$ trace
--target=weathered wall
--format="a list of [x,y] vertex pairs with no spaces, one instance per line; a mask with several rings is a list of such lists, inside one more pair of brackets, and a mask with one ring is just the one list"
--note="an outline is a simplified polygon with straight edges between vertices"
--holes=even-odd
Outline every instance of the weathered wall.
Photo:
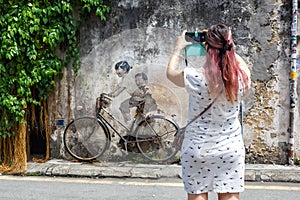
[[[244,103],[244,135],[247,154],[247,162],[256,163],[287,163],[287,150],[289,118],[289,69],[291,9],[291,5],[288,1],[272,0],[259,1],[255,0],[214,0],[210,1],[194,0],[168,0],[164,1],[148,0],[114,0],[110,2],[111,12],[105,22],[101,22],[96,16],[92,16],[83,26],[80,33],[82,67],[76,75],[70,70],[66,70],[64,79],[57,85],[57,89],[52,99],[53,104],[52,121],[54,131],[52,137],[52,156],[57,157],[64,155],[61,143],[61,136],[64,126],[57,126],[57,119],[62,118],[67,122],[73,118],[85,114],[94,114],[95,100],[99,93],[111,91],[118,81],[112,66],[120,60],[126,60],[132,65],[134,70],[146,72],[149,77],[149,83],[153,90],[153,94],[165,114],[172,115],[177,122],[183,125],[185,121],[187,104],[184,89],[179,89],[165,79],[165,71],[176,37],[185,29],[190,30],[203,29],[213,24],[221,22],[229,25],[232,29],[237,52],[252,66],[252,89]],[[299,156],[299,121],[297,115],[295,144],[297,156]],[[112,109],[118,115],[118,102],[127,97],[125,93],[114,100],[115,105]],[[190,59],[190,64],[195,66],[199,63],[203,63],[203,58],[196,59]]]

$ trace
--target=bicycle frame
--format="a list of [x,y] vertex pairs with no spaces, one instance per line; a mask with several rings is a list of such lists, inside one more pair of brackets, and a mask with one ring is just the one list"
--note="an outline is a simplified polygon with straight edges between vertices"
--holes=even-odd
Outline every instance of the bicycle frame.
[[[107,118],[100,112],[102,111],[109,116],[110,119],[111,117],[111,121],[115,121],[125,130],[129,133],[132,133],[136,124],[137,116],[141,116],[144,120],[145,118],[145,116],[140,113],[136,111],[136,113],[130,127],[129,128],[117,118],[106,109],[102,107],[101,106],[98,110],[97,114],[97,118],[102,121],[105,126],[109,126],[125,143],[125,144],[130,143],[135,143],[135,141],[129,141],[120,134],[118,130],[116,130]],[[108,129],[107,129],[108,131],[110,130]],[[111,132],[107,133],[110,134],[110,133]]]
[[[136,107],[135,113],[132,122],[127,124],[120,119],[119,117],[112,114],[110,109],[108,108],[110,101],[104,97],[102,99],[98,99],[96,104],[97,108],[95,116],[85,116],[74,120],[69,123],[65,130],[63,139],[67,152],[76,159],[86,161],[94,159],[101,156],[108,149],[113,136],[112,133],[117,135],[119,140],[118,147],[119,147],[127,151],[129,146],[133,152],[139,152],[146,158],[155,162],[162,162],[168,160],[176,154],[178,150],[173,147],[175,133],[178,129],[177,123],[163,115],[153,113],[145,114],[144,111],[144,102],[140,102]],[[100,131],[100,135],[91,135],[96,131],[91,131],[90,126]],[[81,123],[83,126],[83,130],[80,130]],[[122,133],[126,130],[126,135]],[[101,127],[97,127],[98,123]],[[78,124],[79,130],[76,127]]]

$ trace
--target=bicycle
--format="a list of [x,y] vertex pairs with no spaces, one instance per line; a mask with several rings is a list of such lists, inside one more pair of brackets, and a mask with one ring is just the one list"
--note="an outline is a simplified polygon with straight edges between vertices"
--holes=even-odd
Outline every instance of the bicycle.
[[[160,114],[144,114],[143,109],[145,102],[141,102],[137,105],[133,120],[130,126],[128,127],[107,110],[112,100],[107,94],[103,93],[96,99],[96,116],[84,116],[71,121],[66,127],[63,138],[64,144],[67,151],[73,158],[82,161],[90,161],[101,157],[110,146],[112,136],[110,130],[111,130],[119,136],[121,141],[123,141],[126,151],[129,144],[135,144],[138,148],[139,152],[146,158],[151,161],[158,162],[164,162],[173,158],[179,149],[177,147],[174,142],[179,125],[172,119]],[[117,122],[120,126],[122,130],[135,137],[127,137],[122,135],[112,124],[112,122]]]

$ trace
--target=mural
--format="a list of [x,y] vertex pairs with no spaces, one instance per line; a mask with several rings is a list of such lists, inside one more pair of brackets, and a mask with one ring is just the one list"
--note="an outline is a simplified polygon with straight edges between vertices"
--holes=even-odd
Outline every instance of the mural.
[[[158,29],[153,30],[145,29],[135,29],[126,31],[107,39],[91,51],[86,57],[82,59],[82,66],[75,80],[74,113],[74,118],[84,115],[94,115],[95,100],[99,97],[101,93],[106,93],[113,99],[110,109],[115,116],[120,116],[125,122],[129,122],[134,114],[136,105],[145,101],[144,110],[145,114],[154,112],[168,116],[174,119],[178,124],[185,124],[186,118],[187,96],[183,88],[181,89],[169,82],[166,78],[165,72],[168,60],[171,54],[170,50],[175,39],[169,37],[163,38],[163,36],[169,36],[170,29]],[[162,37],[161,42],[153,39],[160,36]],[[170,48],[166,49],[166,46],[160,43],[169,44]],[[186,65],[182,63],[183,67]]]
[[141,104],[143,104],[143,112],[146,114],[152,111],[157,111],[157,105],[151,94],[150,89],[147,84],[148,84],[148,76],[143,72],[135,73],[134,78],[132,77],[130,71],[131,68],[127,61],[120,61],[115,65],[115,69],[116,73],[120,79],[116,88],[112,92],[107,95],[110,97],[115,97],[125,90],[126,90],[130,97],[121,103],[119,108],[121,112],[125,122],[127,122],[131,120],[130,108],[136,107]]
[[[144,73],[148,78],[145,89],[155,101],[156,108],[155,112],[171,117],[181,126],[186,124],[187,97],[184,89],[176,87],[166,79],[165,70],[173,48],[176,37],[181,34],[182,30],[194,31],[218,22],[224,22],[232,27],[233,32],[238,52],[252,66],[252,89],[249,94],[249,101],[243,103],[244,119],[244,136],[246,151],[246,163],[287,163],[289,142],[294,141],[294,148],[295,156],[299,157],[299,115],[299,104],[295,104],[295,130],[294,139],[289,141],[290,97],[290,86],[289,75],[294,77],[295,73],[289,74],[291,50],[290,36],[291,30],[291,3],[284,1],[278,3],[262,1],[217,1],[157,1],[123,0],[117,1],[113,0],[110,5],[112,9],[107,21],[101,22],[97,17],[92,17],[85,23],[80,31],[80,39],[81,67],[77,74],[73,74],[71,69],[65,70],[66,78],[58,84],[56,94],[53,98],[53,111],[56,115],[51,116],[53,127],[57,128],[51,136],[53,149],[51,155],[55,157],[62,155],[61,135],[64,127],[55,121],[60,118],[66,123],[72,119],[84,115],[94,115],[96,99],[102,93],[111,94],[118,86],[121,78],[116,74],[115,65],[121,61],[125,61],[132,67],[128,75],[133,76],[130,83],[135,86],[135,74]],[[108,109],[120,119],[125,120],[120,109],[124,109],[122,102],[131,98],[130,94],[125,91],[114,97]],[[189,67],[202,66],[200,57],[188,57],[188,63]],[[131,119],[135,109],[129,106]],[[184,61],[179,67],[186,67]],[[297,93],[299,93],[299,86],[297,85]]]
[[[111,137],[110,150],[106,152],[100,159],[105,160],[114,160],[123,159],[128,152],[135,153],[140,153],[136,150],[136,146],[128,145],[128,151],[124,152],[124,142],[116,135],[120,134],[125,138],[130,139],[136,132],[131,132],[133,124],[139,121],[136,111],[142,106],[142,111],[144,115],[153,114],[159,114],[171,119],[180,126],[186,124],[187,103],[187,95],[184,88],[179,88],[167,80],[166,75],[166,68],[177,34],[171,34],[172,30],[159,28],[153,29],[146,28],[144,29],[132,29],[113,36],[101,42],[87,55],[81,59],[81,67],[71,84],[71,93],[70,100],[71,112],[69,116],[68,121],[87,115],[92,116],[96,116],[97,99],[102,94],[106,94],[111,100],[105,109],[117,120],[113,120],[109,121],[113,127],[118,132],[110,131]],[[69,156],[64,152],[64,158]],[[159,36],[162,40],[156,40]],[[185,67],[184,61],[181,67]]]

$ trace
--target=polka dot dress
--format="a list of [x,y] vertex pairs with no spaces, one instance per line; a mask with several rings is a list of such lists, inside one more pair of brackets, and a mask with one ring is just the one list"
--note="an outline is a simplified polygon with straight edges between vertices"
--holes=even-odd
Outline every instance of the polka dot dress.
[[[210,192],[224,193],[229,192],[242,192],[244,188],[245,151],[241,133],[241,126],[239,120],[239,101],[232,104],[226,100],[222,95],[219,98],[208,111],[194,122],[187,127],[181,151],[182,174],[185,191],[190,194],[196,194]],[[185,68],[184,71],[186,89],[189,95],[189,103],[188,120],[192,119],[209,105],[212,101],[208,91],[207,85],[204,74],[201,69],[189,68]]]

